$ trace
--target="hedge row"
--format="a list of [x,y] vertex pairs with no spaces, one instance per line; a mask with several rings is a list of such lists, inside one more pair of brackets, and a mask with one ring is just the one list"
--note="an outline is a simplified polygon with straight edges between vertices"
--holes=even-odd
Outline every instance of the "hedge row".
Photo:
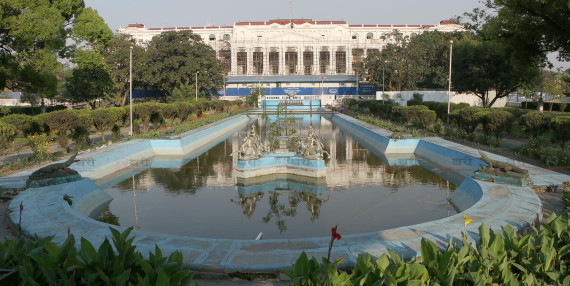
[[[41,114],[41,106],[14,106],[10,107],[4,107],[0,112],[0,116],[2,116],[11,114],[15,114],[36,115]],[[45,106],[46,110],[46,112],[50,112],[60,110],[66,109],[68,108],[64,105],[57,105],[53,106]]]
[[[76,143],[81,144],[87,136],[89,130],[93,127],[103,136],[104,132],[114,130],[119,131],[119,125],[127,124],[129,120],[130,106],[114,107],[91,110],[74,110],[68,109],[55,111],[34,116],[19,114],[11,114],[0,118],[0,143],[5,145],[13,142],[14,136],[20,132],[27,136],[42,133],[57,133],[59,146],[66,150],[68,143],[67,135],[71,133],[72,138],[76,139]],[[140,122],[143,128],[143,132],[148,133],[151,123],[155,130],[166,124],[172,126],[174,121],[181,122],[188,120],[191,114],[200,115],[206,111],[222,112],[230,108],[235,110],[240,102],[215,100],[194,103],[186,102],[180,102],[169,104],[149,102],[133,105],[133,113],[136,125]],[[140,131],[136,127],[135,132]]]
[[[546,111],[555,111],[566,112],[570,112],[570,108],[567,103],[561,102],[544,102],[543,105],[543,109]],[[526,101],[528,102],[523,102],[521,103],[521,107],[525,109],[536,110],[538,110],[538,106],[539,102],[535,101]]]

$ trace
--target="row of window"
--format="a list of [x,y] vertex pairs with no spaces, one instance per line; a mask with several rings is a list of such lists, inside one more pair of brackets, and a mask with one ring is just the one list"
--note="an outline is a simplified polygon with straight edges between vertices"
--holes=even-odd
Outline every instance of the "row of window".
[[[403,33],[395,33],[397,34],[393,34],[396,39],[401,40],[402,40],[404,36]],[[366,34],[366,39],[370,40],[375,38],[374,37],[374,33],[370,32]],[[382,33],[379,39],[385,40],[386,38],[390,36],[391,33]],[[230,40],[230,35],[228,34],[224,34],[223,36],[223,40],[228,41]],[[212,34],[209,35],[209,40],[211,41],[216,40],[216,35]],[[355,33],[352,35],[352,39],[357,39],[359,34]],[[413,37],[417,36],[417,33],[411,33],[410,37],[414,38]],[[259,39],[263,36],[258,36]]]

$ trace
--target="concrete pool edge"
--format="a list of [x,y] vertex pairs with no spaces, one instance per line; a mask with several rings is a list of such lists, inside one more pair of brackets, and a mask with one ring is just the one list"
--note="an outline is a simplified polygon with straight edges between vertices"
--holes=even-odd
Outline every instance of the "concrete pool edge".
[[[382,231],[353,235],[344,235],[340,241],[336,242],[333,252],[333,258],[346,258],[345,266],[353,265],[358,254],[365,252],[377,256],[390,249],[402,256],[409,257],[419,255],[420,241],[423,236],[441,246],[446,245],[450,239],[459,239],[463,230],[463,214],[474,220],[473,224],[468,225],[467,232],[471,239],[476,239],[478,225],[484,223],[496,231],[507,224],[519,229],[533,223],[541,215],[542,207],[540,201],[532,189],[477,181],[467,178],[464,183],[480,187],[482,192],[481,199],[472,207],[459,214],[438,220],[425,223]],[[184,254],[184,266],[197,271],[230,273],[235,272],[278,272],[284,267],[289,267],[298,257],[303,249],[309,256],[322,257],[327,255],[329,239],[328,232],[319,238],[255,241],[249,240],[204,239],[132,230],[138,250],[147,257],[149,251],[154,251],[155,244],[160,246],[165,254],[178,250]],[[73,196],[73,204],[77,207],[85,205],[84,200],[91,200],[104,194],[90,179],[85,179],[74,183],[27,190],[14,199],[10,205],[10,218],[13,223],[19,222],[19,205],[22,201],[25,207],[22,217],[22,228],[27,236],[37,235],[42,236],[54,235],[54,243],[61,245],[67,237],[67,227],[77,237],[83,236],[97,246],[106,238],[110,236],[109,225],[90,219],[80,214],[81,210],[68,205],[63,199],[64,193]],[[438,144],[465,154],[476,153],[476,150],[462,149],[467,147],[459,145],[460,150],[454,149],[455,144],[435,137],[417,140],[416,151],[423,140],[427,146]],[[123,227],[114,227],[120,230],[127,229]],[[343,116],[337,116],[339,120],[344,120]],[[92,192],[102,192],[99,196]],[[342,225],[338,231],[342,234]]]

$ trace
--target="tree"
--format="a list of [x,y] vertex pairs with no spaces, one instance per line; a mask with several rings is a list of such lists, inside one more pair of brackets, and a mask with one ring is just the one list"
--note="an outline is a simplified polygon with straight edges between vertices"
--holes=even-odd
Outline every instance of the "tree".
[[457,39],[461,37],[461,33],[444,33],[436,31],[434,32],[425,32],[419,35],[413,37],[400,40],[395,44],[389,44],[380,52],[371,52],[368,56],[365,62],[365,68],[362,75],[377,85],[381,85],[385,82],[387,90],[415,89],[419,87],[432,88],[441,88],[446,86],[448,76],[449,54],[449,40],[453,39]]
[[[55,75],[61,70],[61,65],[56,61],[60,57],[68,57],[72,56],[76,46],[68,39],[72,38],[79,42],[87,43],[93,40],[103,39],[102,33],[108,35],[110,31],[94,10],[84,9],[85,5],[83,0],[50,1],[46,0],[3,0],[1,5],[0,14],[0,60],[1,64],[0,73],[0,88],[16,88],[26,92],[39,94],[42,98],[56,95]],[[82,26],[74,29],[75,24]],[[106,28],[108,32],[100,32]]]
[[133,54],[132,68],[133,74],[133,86],[144,86],[143,77],[146,66],[144,58],[144,49],[136,44],[130,35],[116,34],[109,44],[104,50],[103,54],[105,63],[106,63],[114,80],[115,85],[110,100],[117,105],[124,106],[128,97],[129,93],[128,93],[130,73],[130,48],[133,48],[132,54]]
[[248,105],[256,107],[258,107],[258,105],[259,99],[264,97],[265,93],[265,88],[264,88],[259,85],[257,86],[252,86],[248,89],[250,89],[250,94],[247,98],[247,101]]
[[[145,75],[146,81],[159,90],[169,98],[175,89],[187,85],[195,88],[197,84],[200,91],[209,91],[214,89],[221,88],[223,82],[221,62],[215,58],[215,53],[212,48],[202,42],[200,37],[188,30],[175,32],[175,31],[164,32],[154,37],[149,44],[147,51],[147,58],[146,65],[148,69]],[[196,72],[198,80],[196,84]]]
[[[511,93],[517,90],[533,71],[529,70],[521,71],[516,69],[510,57],[503,46],[495,42],[477,40],[469,38],[464,38],[454,45],[453,72],[453,79],[452,83],[454,91],[463,92],[469,92],[473,93],[480,98],[484,107],[490,107],[499,99],[507,96]],[[496,93],[495,97],[489,99],[489,94],[493,89]]]
[[543,0],[539,1],[503,0],[487,0],[486,5],[487,7],[497,11],[497,15],[489,20],[484,28],[489,36],[500,39],[515,53],[517,58],[540,58],[545,59],[546,53],[551,52],[558,52],[559,60],[570,61],[570,16],[570,7],[567,0]]
[[66,80],[64,97],[75,103],[86,102],[90,105],[92,109],[96,109],[96,101],[110,94],[113,88],[114,82],[106,66],[100,53],[95,51],[79,49],[75,59],[79,65],[76,68],[72,70],[71,74]]

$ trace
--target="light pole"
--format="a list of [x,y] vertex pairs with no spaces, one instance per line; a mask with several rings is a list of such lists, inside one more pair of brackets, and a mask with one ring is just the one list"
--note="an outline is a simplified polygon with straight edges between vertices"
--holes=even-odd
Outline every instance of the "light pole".
[[130,82],[129,89],[129,96],[130,114],[130,135],[132,138],[133,134],[133,121],[132,94],[132,54],[133,48],[131,45],[130,50],[130,54],[129,73],[129,84]]
[[199,72],[198,70],[195,75],[195,89],[196,103],[198,100],[197,101],[198,90],[198,81],[197,76]]
[[448,98],[447,117],[447,125],[449,125],[450,119],[450,102],[451,88],[451,84],[452,66],[452,50],[453,40],[450,40],[450,51],[449,70],[449,79],[448,94]]

